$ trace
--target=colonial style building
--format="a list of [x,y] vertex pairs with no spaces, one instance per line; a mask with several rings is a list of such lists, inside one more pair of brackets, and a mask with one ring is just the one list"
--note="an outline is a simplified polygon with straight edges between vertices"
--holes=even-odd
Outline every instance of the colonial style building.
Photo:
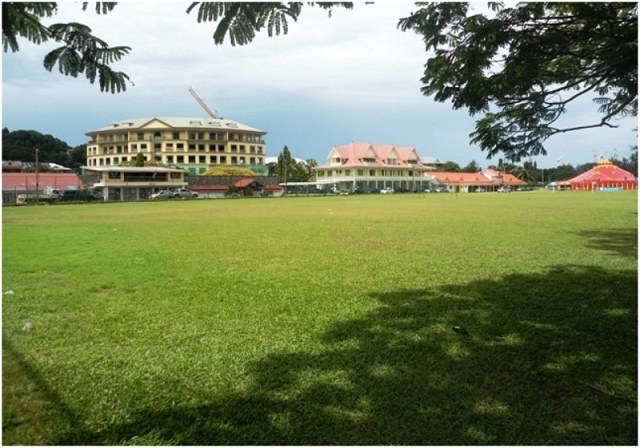
[[174,118],[147,118],[127,120],[112,123],[103,128],[85,134],[91,138],[87,145],[87,167],[105,167],[132,164],[141,153],[147,162],[154,162],[167,166],[183,168],[191,175],[197,175],[214,166],[225,165],[238,165],[265,170],[266,145],[263,137],[267,133],[235,121],[219,118]]
[[317,185],[331,185],[342,191],[352,191],[359,189],[366,191],[373,188],[391,188],[395,190],[405,189],[410,191],[423,190],[429,185],[429,179],[424,176],[425,172],[434,168],[423,164],[415,148],[381,144],[359,143],[353,143],[346,145],[334,147],[328,155],[328,163],[313,168],[316,174]]

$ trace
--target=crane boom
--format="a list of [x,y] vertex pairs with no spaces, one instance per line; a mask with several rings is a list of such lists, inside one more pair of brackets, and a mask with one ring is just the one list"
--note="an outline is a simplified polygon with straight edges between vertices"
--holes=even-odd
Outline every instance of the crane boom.
[[202,100],[193,88],[194,87],[189,87],[189,92],[193,95],[196,100],[201,106],[208,114],[211,118],[218,119],[219,119],[218,115],[212,110],[208,107],[206,103]]

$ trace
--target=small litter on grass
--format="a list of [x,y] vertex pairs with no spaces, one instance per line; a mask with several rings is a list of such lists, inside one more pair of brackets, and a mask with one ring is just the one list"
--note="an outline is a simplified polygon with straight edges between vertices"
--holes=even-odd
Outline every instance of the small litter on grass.
[[10,291],[7,291],[3,294],[8,295],[13,295],[14,293],[14,291],[12,290],[8,290]]
[[33,323],[31,322],[26,322],[24,326],[22,328],[23,331],[29,331],[34,329],[35,328]]
[[469,335],[468,331],[464,328],[460,326],[453,326],[452,329],[454,332],[467,336]]

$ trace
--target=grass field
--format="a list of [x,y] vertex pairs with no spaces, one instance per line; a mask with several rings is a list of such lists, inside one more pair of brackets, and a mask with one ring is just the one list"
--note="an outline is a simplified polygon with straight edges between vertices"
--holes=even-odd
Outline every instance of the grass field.
[[[3,444],[372,445],[494,445],[637,445],[637,192],[603,193],[567,192],[521,192],[508,194],[453,194],[181,201],[4,208],[3,215]],[[452,332],[452,326],[464,326],[469,335]]]

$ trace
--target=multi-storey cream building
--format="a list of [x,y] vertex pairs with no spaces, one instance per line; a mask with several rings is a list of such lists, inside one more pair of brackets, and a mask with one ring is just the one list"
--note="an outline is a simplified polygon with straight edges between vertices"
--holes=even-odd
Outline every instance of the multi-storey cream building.
[[142,153],[146,161],[151,161],[168,166],[184,168],[191,175],[199,174],[214,166],[225,165],[243,165],[258,171],[263,167],[266,155],[265,132],[232,120],[208,118],[173,118],[145,118],[119,121],[97,130],[86,133],[91,139],[87,145],[87,168],[117,166],[130,163],[136,159],[138,153]]
[[346,145],[333,147],[328,156],[328,163],[315,167],[317,185],[332,185],[342,191],[367,190],[372,188],[416,191],[423,190],[428,186],[430,178],[425,177],[425,173],[433,168],[423,164],[415,148],[390,145],[363,143],[353,143]]

